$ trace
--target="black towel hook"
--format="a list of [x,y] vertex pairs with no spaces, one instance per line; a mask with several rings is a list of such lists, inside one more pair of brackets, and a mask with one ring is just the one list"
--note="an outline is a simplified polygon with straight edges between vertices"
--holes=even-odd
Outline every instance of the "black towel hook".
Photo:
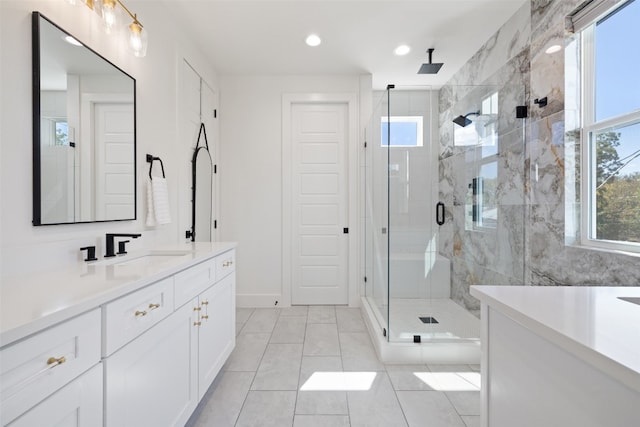
[[161,165],[162,173],[162,177],[164,178],[166,177],[162,160],[158,157],[155,157],[150,154],[146,154],[146,160],[149,164],[150,162],[149,173],[149,178],[152,179],[152,173],[153,161],[159,161]]

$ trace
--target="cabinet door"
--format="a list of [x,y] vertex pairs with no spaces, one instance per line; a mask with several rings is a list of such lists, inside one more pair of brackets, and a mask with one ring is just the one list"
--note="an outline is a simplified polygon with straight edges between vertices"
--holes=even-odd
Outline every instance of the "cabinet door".
[[200,320],[201,324],[199,328],[199,399],[203,396],[229,356],[235,345],[235,274],[231,274],[200,295]]
[[105,399],[105,425],[114,427],[165,426],[183,425],[188,419],[198,402],[197,371],[197,327],[193,324],[198,321],[198,312],[194,310],[198,300],[194,299],[192,303],[188,303],[128,344],[105,360]]
[[103,402],[102,383],[103,377],[102,364],[98,364],[91,369],[43,401],[10,424],[10,427],[54,426],[59,427],[97,427],[102,426],[103,418]]

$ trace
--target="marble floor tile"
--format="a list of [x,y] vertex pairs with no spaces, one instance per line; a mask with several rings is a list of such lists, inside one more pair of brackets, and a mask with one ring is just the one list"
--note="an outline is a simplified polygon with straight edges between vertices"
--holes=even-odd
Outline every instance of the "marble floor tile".
[[280,311],[280,316],[307,316],[308,312],[309,306],[303,306],[293,306],[285,308],[281,308]]
[[479,416],[481,404],[480,401],[480,391],[450,391],[445,393],[448,398],[455,408],[458,414],[472,416]]
[[402,427],[407,426],[403,412],[387,375],[385,372],[377,372],[374,380],[369,390],[365,391],[351,391],[347,392],[350,419],[352,427],[358,427],[362,426],[373,427]]
[[304,341],[307,317],[305,316],[283,316],[281,315],[276,324],[272,333],[270,341],[272,343],[298,343],[302,344]]
[[241,333],[236,339],[236,346],[225,365],[223,370],[230,371],[256,371],[259,365],[271,335],[267,333]]
[[243,407],[235,427],[274,427],[291,426],[293,422],[296,395],[296,391],[249,391]]
[[302,356],[302,344],[269,344],[267,347],[252,384],[251,390],[297,390]]
[[234,425],[241,410],[254,376],[254,372],[222,372],[216,379],[203,398],[200,405],[196,410],[185,427],[225,427]]
[[359,308],[335,307],[338,327],[338,332],[366,332],[366,326],[362,317],[361,312]]
[[306,356],[340,356],[340,345],[338,335],[337,327],[335,323],[329,323],[325,324],[319,323],[307,323],[303,354]]
[[426,365],[385,365],[387,373],[395,390],[415,391],[426,390],[434,390],[415,374],[418,373],[425,373],[429,371]]
[[341,353],[342,351],[343,369],[346,371],[385,371],[384,365],[378,359],[374,348],[368,333],[364,332],[346,332],[339,334]]
[[480,416],[463,416],[461,417],[466,427],[481,427],[481,425]]
[[256,308],[246,322],[243,328],[243,333],[271,333],[278,319],[280,309],[266,308]]
[[336,323],[335,306],[310,306],[308,310],[308,323]]
[[429,427],[465,427],[462,420],[443,392],[433,391],[398,391],[397,395],[409,425],[409,427],[424,427],[427,419]]
[[350,425],[348,416],[322,415],[295,415],[293,427],[349,427]]

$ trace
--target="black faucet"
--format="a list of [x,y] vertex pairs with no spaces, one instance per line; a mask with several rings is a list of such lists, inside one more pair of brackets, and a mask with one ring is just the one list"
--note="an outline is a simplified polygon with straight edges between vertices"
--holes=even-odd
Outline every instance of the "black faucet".
[[[141,234],[107,233],[106,236],[106,252],[105,257],[115,257],[114,239],[117,237],[124,237],[137,238],[141,236]],[[122,253],[123,246],[122,248],[120,253]]]

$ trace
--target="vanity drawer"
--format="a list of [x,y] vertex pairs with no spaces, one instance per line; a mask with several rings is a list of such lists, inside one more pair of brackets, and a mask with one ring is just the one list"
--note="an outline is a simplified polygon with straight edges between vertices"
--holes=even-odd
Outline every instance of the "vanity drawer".
[[109,356],[118,349],[144,332],[173,312],[174,306],[173,277],[170,277],[118,299],[105,305],[104,312],[103,356]]
[[174,276],[175,280],[174,284],[175,294],[175,307],[177,308],[185,304],[213,284],[216,280],[216,258],[201,263],[179,273]]
[[0,414],[0,424],[4,426],[96,364],[100,361],[101,326],[100,308],[89,312],[52,327],[0,350],[0,387],[1,391]]
[[235,250],[231,250],[216,257],[216,276],[218,280],[219,280],[236,270],[235,269]]

